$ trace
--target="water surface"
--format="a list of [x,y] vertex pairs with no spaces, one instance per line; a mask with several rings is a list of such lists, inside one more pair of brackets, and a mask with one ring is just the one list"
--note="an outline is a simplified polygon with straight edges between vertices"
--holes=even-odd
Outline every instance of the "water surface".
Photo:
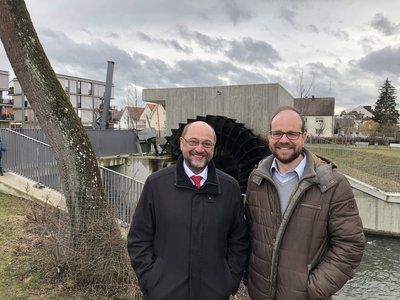
[[366,299],[400,299],[400,238],[395,238],[367,235],[367,241],[366,248],[362,262],[356,271],[355,277],[346,284],[337,294],[333,299],[335,300]]

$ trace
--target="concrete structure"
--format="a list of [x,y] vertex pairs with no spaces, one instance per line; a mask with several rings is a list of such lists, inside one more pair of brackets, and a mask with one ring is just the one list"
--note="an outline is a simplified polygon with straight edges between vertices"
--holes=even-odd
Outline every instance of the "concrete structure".
[[305,118],[307,131],[309,136],[328,137],[332,137],[334,132],[334,118],[335,98],[331,97],[323,98],[318,98],[314,96],[310,98],[298,98],[294,99],[294,107],[298,109],[302,113]]
[[[90,127],[94,127],[97,121],[100,117],[100,108],[103,103],[103,99],[106,83],[99,81],[71,76],[66,75],[56,74],[57,77],[61,84],[64,88],[71,102],[82,122],[84,126]],[[38,128],[39,126],[28,100],[25,95],[17,78],[13,78],[13,91],[12,95],[14,106],[14,127],[33,128]]]
[[254,134],[259,136],[264,139],[268,130],[270,120],[276,109],[280,106],[293,106],[293,96],[279,84],[274,83],[272,84],[260,84],[227,86],[205,87],[171,88],[151,89],[144,89],[142,96],[144,101],[161,104],[166,108],[166,135],[170,135],[171,129],[179,128],[179,123],[187,123],[187,119],[194,119],[198,116],[215,115],[225,116],[234,119],[238,122],[244,124],[246,128],[252,129]]
[[387,193],[350,177],[347,177],[353,189],[353,190],[365,231],[371,233],[375,233],[383,235],[400,236],[400,193]]

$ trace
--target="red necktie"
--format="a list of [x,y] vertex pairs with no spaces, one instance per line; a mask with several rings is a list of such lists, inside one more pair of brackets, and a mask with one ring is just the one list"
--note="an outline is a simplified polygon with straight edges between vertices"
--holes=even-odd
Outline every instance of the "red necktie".
[[194,175],[192,176],[191,177],[191,178],[193,181],[197,189],[199,189],[201,187],[200,184],[202,177],[203,176],[198,176]]

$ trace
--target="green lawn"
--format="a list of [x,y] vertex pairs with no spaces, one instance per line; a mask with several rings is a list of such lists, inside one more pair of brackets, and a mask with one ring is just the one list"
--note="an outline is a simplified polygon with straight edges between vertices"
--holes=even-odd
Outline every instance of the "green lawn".
[[385,147],[374,148],[336,145],[315,145],[307,144],[306,147],[313,152],[329,159],[336,164],[339,170],[343,173],[387,192],[400,192],[400,149],[396,150],[392,150]]

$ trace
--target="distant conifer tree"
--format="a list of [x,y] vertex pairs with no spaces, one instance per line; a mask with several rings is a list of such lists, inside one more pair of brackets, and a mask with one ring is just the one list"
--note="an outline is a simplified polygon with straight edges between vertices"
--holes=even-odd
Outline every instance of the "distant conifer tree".
[[399,118],[399,112],[396,108],[396,89],[391,85],[391,81],[390,82],[387,78],[380,90],[380,95],[376,102],[374,112],[374,120],[379,123],[381,127],[388,126],[396,125]]

